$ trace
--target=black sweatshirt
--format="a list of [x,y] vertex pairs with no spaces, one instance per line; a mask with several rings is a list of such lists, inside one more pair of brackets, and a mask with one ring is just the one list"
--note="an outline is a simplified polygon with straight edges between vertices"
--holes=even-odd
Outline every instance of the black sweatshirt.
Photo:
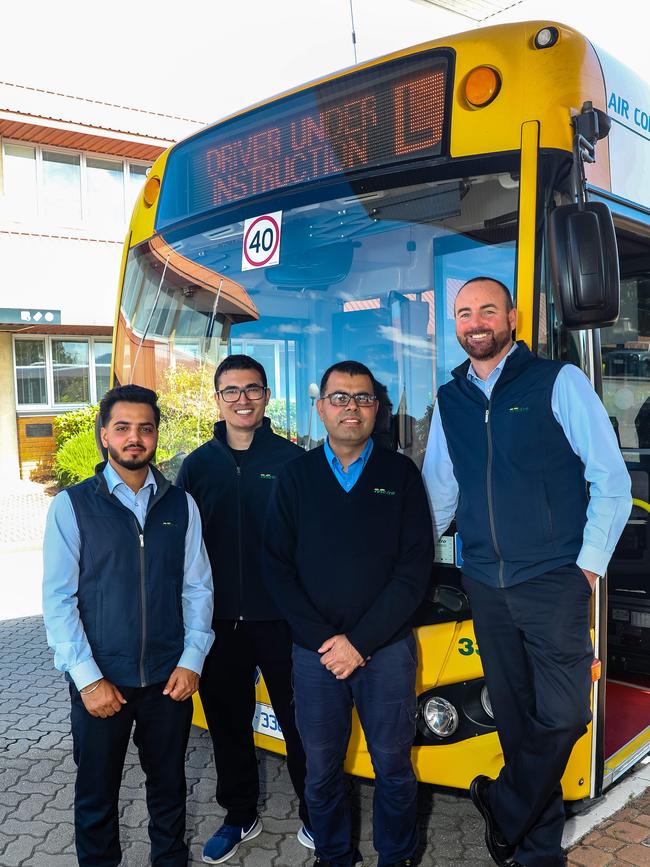
[[183,462],[175,483],[191,494],[198,506],[202,519],[203,537],[212,568],[215,594],[214,605],[214,619],[276,620],[282,618],[261,579],[261,555],[263,530],[267,506],[275,478],[280,467],[303,453],[295,444],[273,433],[269,419],[265,417],[262,426],[256,430],[250,448],[240,454],[239,467],[227,443],[225,421],[215,423],[214,438],[193,451]]
[[360,477],[349,493],[345,492],[335,477],[321,446],[294,460],[280,471],[267,514],[263,564],[264,580],[280,611],[291,626],[295,643],[313,651],[334,634],[344,634],[364,657],[408,634],[414,612],[425,594],[433,563],[432,524],[428,502],[420,473],[409,457],[375,446]]

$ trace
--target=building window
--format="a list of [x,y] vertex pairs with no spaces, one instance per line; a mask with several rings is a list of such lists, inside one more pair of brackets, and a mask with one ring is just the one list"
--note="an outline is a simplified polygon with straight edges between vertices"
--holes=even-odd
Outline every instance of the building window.
[[129,170],[126,197],[127,219],[131,214],[137,198],[145,182],[148,166],[131,163],[127,166]]
[[87,177],[87,219],[95,225],[119,225],[124,219],[124,170],[121,162],[86,157]]
[[0,214],[13,221],[42,220],[48,224],[67,228],[85,226],[121,232],[130,217],[136,198],[145,181],[149,165],[116,158],[100,157],[91,154],[4,141],[1,154],[3,183],[0,187]]
[[108,342],[102,342],[95,340],[93,349],[95,373],[96,400],[99,402],[109,388],[112,345]]
[[52,356],[54,404],[82,404],[90,402],[88,341],[74,341],[52,340]]
[[81,220],[81,159],[79,154],[42,150],[42,185],[40,201],[42,214],[50,221],[58,224],[67,226],[78,225]]
[[32,218],[36,215],[37,207],[36,152],[34,147],[21,145],[5,144],[4,148],[3,165],[4,209],[7,214],[21,220]]
[[15,356],[17,403],[28,405],[47,403],[47,390],[45,352],[45,340],[22,340],[16,342],[16,349]]
[[16,337],[14,341],[16,381],[16,400],[18,410],[71,408],[98,402],[109,388],[112,343],[106,339],[70,337],[65,338],[53,337],[36,338]]

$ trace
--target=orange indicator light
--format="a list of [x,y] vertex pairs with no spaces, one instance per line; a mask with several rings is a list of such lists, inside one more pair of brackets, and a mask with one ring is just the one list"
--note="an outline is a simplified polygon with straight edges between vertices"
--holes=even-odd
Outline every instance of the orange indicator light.
[[467,77],[465,85],[465,95],[468,102],[475,107],[484,107],[494,100],[500,91],[501,83],[501,79],[498,73],[493,68],[486,66],[480,66],[472,70]]
[[154,176],[149,178],[146,182],[144,187],[143,196],[145,204],[149,207],[153,205],[157,199],[160,189],[160,182],[159,178]]

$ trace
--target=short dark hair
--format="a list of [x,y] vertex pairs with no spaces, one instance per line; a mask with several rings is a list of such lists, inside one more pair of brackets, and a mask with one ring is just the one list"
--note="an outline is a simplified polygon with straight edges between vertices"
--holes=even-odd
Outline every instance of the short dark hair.
[[233,354],[222,360],[215,371],[214,380],[215,391],[218,391],[219,379],[225,373],[231,370],[246,370],[253,369],[259,374],[264,388],[267,388],[267,377],[264,367],[257,361],[248,355],[240,354]]
[[514,308],[513,298],[511,292],[505,284],[496,278],[489,276],[477,276],[467,281],[460,287],[459,292],[467,286],[473,283],[488,281],[493,283],[500,287],[504,294],[506,299],[506,310],[509,311]]
[[112,408],[116,402],[124,402],[142,404],[147,404],[151,406],[154,414],[156,427],[158,427],[160,422],[160,409],[157,404],[157,395],[155,391],[141,386],[129,384],[115,387],[106,392],[100,403],[99,412],[102,427],[107,427],[110,420]]
[[327,383],[330,376],[334,371],[352,376],[367,376],[371,382],[374,393],[377,389],[377,384],[375,379],[368,367],[361,363],[353,360],[348,360],[332,364],[323,374],[320,385],[320,390],[321,398],[326,392]]

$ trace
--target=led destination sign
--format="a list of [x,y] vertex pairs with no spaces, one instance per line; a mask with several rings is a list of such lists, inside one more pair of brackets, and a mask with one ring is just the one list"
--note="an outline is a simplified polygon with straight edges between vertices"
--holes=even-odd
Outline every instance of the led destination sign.
[[158,208],[157,229],[179,220],[272,191],[420,157],[441,155],[444,138],[447,59],[438,53],[427,53],[356,73],[297,94],[206,131],[178,145],[169,155]]

